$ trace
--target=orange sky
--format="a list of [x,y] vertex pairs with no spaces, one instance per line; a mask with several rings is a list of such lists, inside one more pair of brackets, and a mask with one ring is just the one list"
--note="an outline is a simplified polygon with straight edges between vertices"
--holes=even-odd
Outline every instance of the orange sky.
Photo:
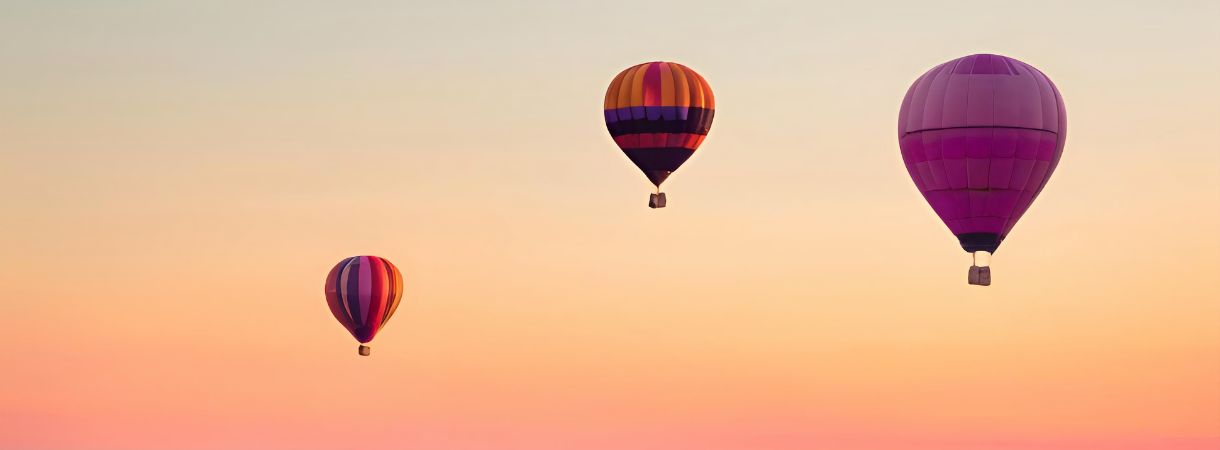
[[[619,3],[539,2],[526,4],[344,5],[256,2],[70,4],[50,0],[5,6],[0,26],[0,186],[9,194],[0,218],[0,356],[0,449],[409,448],[431,450],[722,450],[1195,450],[1220,448],[1220,64],[1219,6],[1206,2],[1080,3],[865,4],[822,7],[800,2]],[[1046,189],[994,258],[992,287],[966,286],[969,259],[919,195],[901,163],[894,130],[901,96],[916,77],[939,62],[979,51],[1005,54],[1037,66],[1057,83],[1067,102],[1069,134],[1062,162]],[[704,146],[666,185],[670,206],[660,211],[644,206],[650,186],[606,135],[600,110],[605,86],[622,68],[656,58],[681,62],[702,73],[717,94],[717,118]],[[333,263],[356,253],[383,255],[401,268],[407,281],[403,304],[364,359],[325,306],[321,283]],[[640,10],[671,19],[666,27],[643,24]]]

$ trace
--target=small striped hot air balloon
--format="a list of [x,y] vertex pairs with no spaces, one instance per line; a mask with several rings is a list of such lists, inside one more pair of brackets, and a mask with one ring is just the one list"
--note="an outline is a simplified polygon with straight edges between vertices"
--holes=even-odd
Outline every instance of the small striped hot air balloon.
[[898,133],[902,157],[913,181],[933,209],[958,239],[963,249],[974,254],[975,262],[969,273],[969,284],[988,286],[991,282],[989,259],[1042,190],[1059,163],[1066,141],[1066,111],[1061,93],[1047,76],[1037,69],[1018,60],[999,55],[977,54],[956,59],[934,67],[914,82],[900,106]]
[[710,86],[698,73],[680,64],[668,62],[650,62],[631,67],[618,74],[610,84],[605,97],[604,110],[605,121],[610,134],[629,159],[640,168],[658,190],[650,196],[650,208],[665,207],[665,194],[660,191],[660,185],[690,157],[707,136],[713,119],[715,102]]
[[369,346],[364,345],[372,340],[394,313],[400,302],[402,293],[403,279],[398,269],[386,259],[375,256],[353,256],[340,261],[328,274],[325,287],[325,295],[332,314],[361,344],[358,348],[358,353],[364,357],[370,354]]

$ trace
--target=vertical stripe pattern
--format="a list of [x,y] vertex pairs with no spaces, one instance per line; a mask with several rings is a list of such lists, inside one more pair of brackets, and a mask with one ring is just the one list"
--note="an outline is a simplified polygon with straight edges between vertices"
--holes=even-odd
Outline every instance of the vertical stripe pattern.
[[604,103],[604,116],[607,127],[615,142],[640,169],[658,186],[691,156],[708,134],[714,114],[715,101],[711,90],[706,81],[697,73],[681,64],[666,62],[649,62],[628,68],[614,78],[607,91]]
[[1048,77],[1037,69],[1018,60],[998,55],[979,54],[963,57],[934,67],[914,82],[903,99],[898,122],[899,145],[906,167],[917,188],[967,251],[995,251],[1040,192],[1057,166],[1066,141],[1066,112],[1062,97]]
[[353,256],[340,261],[328,274],[324,290],[328,305],[335,318],[361,343],[368,343],[393,315],[401,300],[402,290],[402,276],[398,269],[387,260],[374,256]]

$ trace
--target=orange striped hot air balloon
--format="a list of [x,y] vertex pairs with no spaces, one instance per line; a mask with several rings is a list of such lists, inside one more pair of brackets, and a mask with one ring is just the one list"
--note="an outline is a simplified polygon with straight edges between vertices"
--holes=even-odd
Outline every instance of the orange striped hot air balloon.
[[660,192],[660,185],[690,157],[706,137],[710,129],[714,112],[715,100],[709,85],[698,73],[683,65],[669,62],[650,62],[631,67],[618,74],[610,84],[604,101],[604,114],[607,128],[617,144],[657,188],[657,192],[651,195],[649,206],[654,208],[665,207],[664,193]]

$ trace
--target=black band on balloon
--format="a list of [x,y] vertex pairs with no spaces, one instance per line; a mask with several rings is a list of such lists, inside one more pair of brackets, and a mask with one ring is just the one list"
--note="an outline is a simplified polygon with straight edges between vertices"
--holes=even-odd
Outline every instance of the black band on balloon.
[[965,233],[957,235],[960,243],[964,250],[968,252],[986,251],[992,253],[996,251],[1001,242],[999,235],[995,233]]
[[703,135],[708,134],[715,111],[701,108],[689,108],[687,119],[666,120],[661,118],[653,119],[642,118],[638,119],[620,120],[613,122],[607,122],[607,127],[612,137],[624,135],[646,133],[689,133]]

